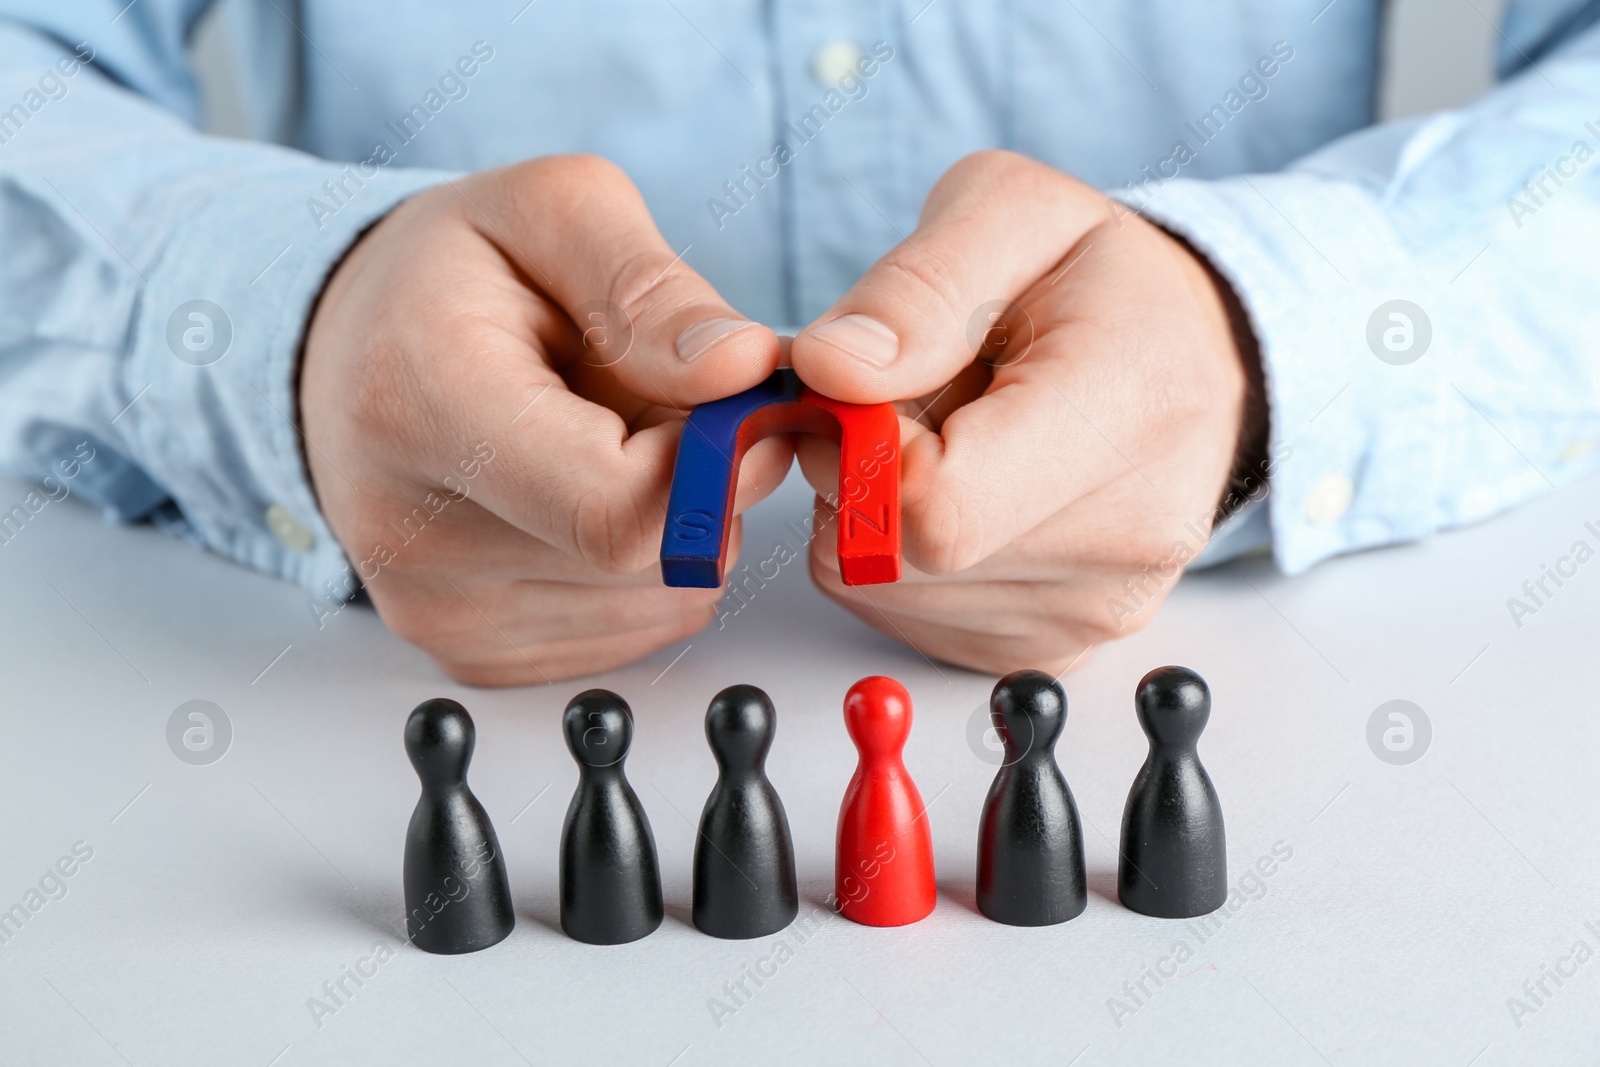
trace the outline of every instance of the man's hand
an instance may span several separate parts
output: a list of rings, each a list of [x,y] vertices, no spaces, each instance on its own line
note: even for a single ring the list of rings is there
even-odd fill
[[[811,571],[824,592],[873,625],[929,655],[996,674],[1025,666],[1060,671],[1082,658],[1091,646],[1143,625],[1206,537],[1242,440],[1259,437],[1261,427],[1244,427],[1249,369],[1235,342],[1227,288],[1181,243],[1071,177],[1015,154],[985,151],[958,162],[931,191],[915,233],[881,259],[838,303],[794,340],[791,359],[801,378],[824,394],[854,402],[896,401],[902,415],[905,578],[897,585],[847,589],[839,580],[831,525],[811,546]],[[801,465],[818,492],[834,492],[838,451],[824,440],[800,442]]]
[[[635,187],[615,166],[591,156],[545,158],[448,184],[405,201],[357,243],[326,285],[307,335],[299,391],[308,464],[321,507],[388,626],[465,683],[492,685],[533,683],[608,669],[692,634],[712,619],[719,591],[664,588],[656,562],[682,409],[756,385],[778,365],[779,345],[771,330],[744,320],[663,241]],[[775,438],[757,445],[744,461],[735,509],[743,509],[776,487],[790,463],[790,444]]]

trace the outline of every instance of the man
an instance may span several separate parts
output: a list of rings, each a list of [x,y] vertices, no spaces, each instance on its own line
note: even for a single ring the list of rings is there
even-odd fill
[[[813,578],[834,599],[924,653],[983,670],[1067,666],[1092,645],[1142,625],[1213,531],[1210,559],[1268,544],[1284,570],[1481,518],[1593,469],[1600,418],[1593,251],[1600,228],[1600,3],[1512,0],[1503,25],[1502,87],[1463,110],[1372,127],[1381,6],[1366,0],[1108,3],[475,3],[397,6],[365,0],[230,3],[248,106],[268,144],[202,137],[185,43],[207,0],[0,0],[0,453],[11,472],[40,475],[88,443],[74,487],[121,520],[148,519],[229,556],[304,584],[333,606],[363,583],[388,625],[467,683],[516,684],[612,668],[691,635],[712,619],[717,591],[663,588],[655,565],[680,414],[689,406],[751,387],[784,361],[825,395],[901,409],[906,579],[862,597],[839,583],[828,524],[810,546]],[[781,481],[791,445],[769,440],[747,457],[736,507],[747,508]],[[829,446],[802,440],[798,459],[820,493],[832,491]],[[804,324],[789,346],[771,327]]]

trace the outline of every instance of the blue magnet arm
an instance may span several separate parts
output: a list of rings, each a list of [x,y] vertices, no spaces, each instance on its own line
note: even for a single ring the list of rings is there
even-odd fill
[[[740,433],[747,419],[768,406],[796,401],[803,386],[792,370],[782,369],[746,392],[697,406],[688,417],[679,442],[660,557],[664,584],[673,587],[716,588],[721,585],[723,564],[730,528],[730,517],[739,462],[742,456]]]

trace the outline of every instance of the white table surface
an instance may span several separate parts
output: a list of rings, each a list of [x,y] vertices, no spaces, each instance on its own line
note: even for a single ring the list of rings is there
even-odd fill
[[[1590,561],[1518,630],[1504,602],[1600,522],[1600,481],[1591,478],[1486,524],[1420,544],[1333,561],[1290,581],[1259,560],[1185,579],[1150,629],[1101,650],[1066,679],[1071,711],[1059,755],[1085,822],[1091,900],[1082,917],[1053,929],[1011,929],[973,910],[978,810],[995,768],[969,748],[967,727],[994,679],[926,661],[826,603],[793,564],[729,625],[607,676],[511,691],[457,687],[362,608],[348,608],[318,632],[304,593],[144,529],[114,528],[74,501],[51,504],[0,550],[0,660],[7,738],[0,750],[0,910],[19,902],[81,840],[93,853],[0,949],[0,1064],[680,1064],[1414,1064],[1593,1063],[1600,1059],[1600,961],[1567,957],[1579,940],[1600,952],[1600,850],[1598,840],[1600,561]],[[745,943],[703,937],[688,922],[693,823],[715,776],[700,725],[709,697],[734,681],[764,686],[781,716],[769,771],[790,813],[806,909],[820,908],[831,885],[834,818],[855,758],[839,710],[847,686],[873,672],[902,679],[917,705],[906,761],[930,806],[942,895],[932,917],[907,929],[866,929],[834,916],[803,943],[793,932]],[[1144,671],[1172,661],[1197,668],[1213,687],[1214,713],[1200,749],[1225,805],[1232,882],[1276,846],[1292,853],[1211,936],[1123,910],[1115,901],[1116,836],[1127,787],[1145,755],[1130,696]],[[400,742],[408,710],[435,694],[462,699],[476,718],[479,745],[470,776],[506,851],[519,923],[505,943],[473,956],[431,957],[400,943],[402,839],[418,787]],[[637,712],[629,774],[655,826],[668,904],[663,928],[634,945],[599,948],[568,941],[557,928],[556,861],[560,825],[577,774],[558,731],[565,700],[590,684],[617,689]],[[222,706],[235,729],[226,757],[206,767],[180,762],[165,741],[168,716],[192,698]],[[1414,700],[1433,724],[1429,751],[1409,766],[1380,762],[1366,742],[1368,716],[1389,699]],[[393,955],[319,1026],[307,1001],[382,943]],[[746,526],[747,550],[766,548],[809,501],[793,479]],[[718,1026],[708,1002],[783,941],[794,953]],[[1189,958],[1136,1005],[1123,990],[1183,941]],[[1507,1000],[1556,965],[1573,974],[1517,1020]],[[25,485],[0,481],[0,499],[21,498]]]

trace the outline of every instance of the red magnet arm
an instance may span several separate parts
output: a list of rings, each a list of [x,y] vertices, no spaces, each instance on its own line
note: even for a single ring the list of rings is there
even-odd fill
[[[715,588],[722,585],[737,469],[745,453],[754,442],[776,433],[804,432],[829,437],[840,444],[838,560],[845,585],[892,583],[900,578],[899,419],[891,404],[857,405],[831,400],[802,385],[791,370],[784,369],[747,392],[696,407],[686,422],[677,454],[661,554],[662,575],[667,586]]]

